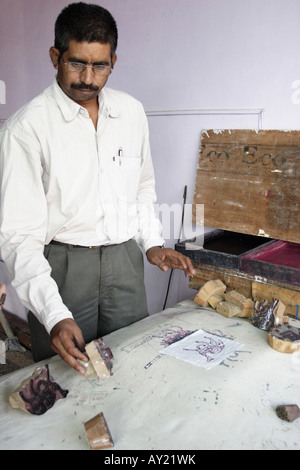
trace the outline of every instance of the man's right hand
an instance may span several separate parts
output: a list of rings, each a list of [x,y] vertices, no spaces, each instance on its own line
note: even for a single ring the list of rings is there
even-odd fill
[[[85,347],[85,342],[81,330],[73,319],[64,319],[56,324],[52,329],[50,333],[51,341],[51,347],[63,360],[80,373],[84,374],[86,370],[78,361],[77,358],[87,363],[88,359],[82,352]]]

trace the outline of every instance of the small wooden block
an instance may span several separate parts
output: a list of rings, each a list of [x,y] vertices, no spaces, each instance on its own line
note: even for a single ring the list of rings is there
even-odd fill
[[[276,410],[277,416],[283,420],[290,422],[292,422],[298,418],[300,417],[300,410],[298,406],[299,405],[294,404],[292,405],[281,405],[277,406]]]
[[[254,311],[254,302],[252,299],[246,298],[246,299],[243,304],[243,308],[241,309],[241,313],[240,317],[248,318],[249,316],[250,318]]]
[[[242,317],[249,317],[253,314],[254,310],[254,303],[252,299],[248,298],[247,298],[242,294],[234,290],[231,291],[225,294],[225,300],[232,303],[236,305],[240,308],[241,312],[241,314],[237,316]]]
[[[102,412],[97,415],[85,423],[84,423],[86,435],[89,441],[90,445],[93,450],[99,450],[113,447],[114,445],[106,421]]]
[[[275,308],[274,307],[275,325],[281,325],[285,323],[289,323],[289,317],[285,316],[284,315],[286,308],[286,306],[280,301],[282,300],[278,300],[278,302]]]
[[[85,362],[81,360],[78,359],[78,362],[85,368],[85,372],[84,377],[88,377],[95,376],[96,374],[96,372],[93,366],[91,361]]]
[[[111,376],[112,362],[111,364],[112,355],[111,351],[107,348],[105,348],[104,343],[102,337],[93,341],[86,345],[85,349],[90,361],[98,376],[101,379]]]
[[[216,309],[218,313],[228,318],[235,316],[239,316],[241,313],[241,311],[239,307],[234,304],[230,302],[224,301],[222,301],[218,303]]]
[[[208,303],[212,308],[216,309],[217,304],[225,299],[224,293],[220,293],[222,294],[217,294],[213,295],[208,299]]]
[[[280,318],[282,318],[285,312],[286,308],[286,307],[281,300],[278,300],[278,302],[276,306],[275,311],[274,313]]]
[[[268,337],[268,342],[271,347],[278,352],[290,354],[300,350],[300,328],[294,327],[288,324],[283,324],[285,325],[280,325],[272,328],[269,332]]]
[[[208,299],[212,296],[218,294],[224,293],[226,289],[226,285],[220,280],[218,279],[216,280],[212,280],[205,283],[199,290],[197,294],[194,299],[195,302],[200,305],[205,307],[208,306]]]

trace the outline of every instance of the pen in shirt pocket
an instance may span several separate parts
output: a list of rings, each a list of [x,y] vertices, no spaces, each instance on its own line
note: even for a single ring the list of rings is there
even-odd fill
[[[120,147],[118,151],[119,166],[123,165],[122,164],[122,162],[123,152],[122,147]]]
[[[118,151],[118,153],[117,157],[113,156],[115,157],[113,157],[113,161],[116,161],[116,158],[118,159],[119,165],[120,167],[122,163],[122,161],[123,151],[121,146]]]

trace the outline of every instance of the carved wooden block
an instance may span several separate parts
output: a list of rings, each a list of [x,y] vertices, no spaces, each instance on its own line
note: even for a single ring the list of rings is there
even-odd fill
[[[275,326],[278,326],[289,323],[289,317],[283,315],[286,308],[284,304],[278,299],[270,301],[266,300],[260,302],[256,301],[255,304],[254,312],[251,318],[253,325],[261,329],[269,331]]]
[[[265,299],[270,301],[274,299],[279,299],[283,302],[286,307],[285,314],[296,316],[297,310],[297,306],[299,303],[300,288],[293,285],[293,290],[288,288],[287,289],[288,285],[282,286],[280,287],[276,285],[270,284],[272,285],[265,284],[261,282],[252,282],[252,297],[254,301],[261,301]]]
[[[294,327],[288,324],[285,324],[274,327],[269,331],[268,340],[269,345],[278,352],[290,354],[300,350],[300,328]]]
[[[205,283],[199,290],[194,299],[195,302],[200,305],[204,307],[208,306],[208,299],[213,296],[219,294],[224,293],[226,289],[226,287],[221,280],[217,279],[218,280],[212,280]]]
[[[84,424],[85,428],[86,435],[89,441],[90,445],[93,450],[99,450],[113,447],[113,442],[106,421],[102,412],[92,418]]]
[[[283,420],[287,421],[292,422],[298,418],[300,417],[300,410],[298,406],[299,405],[294,404],[292,405],[279,405],[276,409],[277,416]]]
[[[81,360],[78,359],[78,362],[85,368],[85,372],[84,377],[86,377],[87,378],[92,376],[96,376],[96,372],[91,361],[85,362]]]
[[[86,345],[85,349],[87,354],[94,369],[99,378],[101,379],[112,376],[112,361],[113,355],[110,349],[105,347],[102,337],[93,341]],[[87,375],[91,375],[91,371],[90,373]]]
[[[217,294],[213,295],[207,299],[208,303],[212,308],[216,309],[218,303],[226,299],[224,293],[220,293],[222,294]]]
[[[275,323],[275,325],[281,325],[285,323],[289,323],[289,317],[284,315],[286,308],[286,306],[279,299],[274,309]]]
[[[225,294],[225,300],[232,303],[236,305],[240,308],[241,312],[238,316],[243,317],[249,317],[253,314],[254,310],[254,303],[252,299],[248,298],[247,298],[242,294],[234,290],[231,291]]]
[[[228,318],[235,316],[240,316],[241,312],[240,308],[234,304],[230,302],[224,301],[222,301],[218,303],[216,307],[216,311],[220,314]]]
[[[273,327],[275,323],[274,309],[276,305],[273,301],[270,302],[266,300],[260,302],[255,302],[254,312],[251,318],[252,324],[256,327],[260,329],[269,331]]]
[[[26,412],[37,415],[42,415],[52,407],[56,401],[67,396],[68,391],[61,388],[53,379],[50,375],[49,366],[46,364],[45,366],[36,368],[32,376],[24,380],[20,385],[9,397],[9,402],[13,408],[19,408]]]

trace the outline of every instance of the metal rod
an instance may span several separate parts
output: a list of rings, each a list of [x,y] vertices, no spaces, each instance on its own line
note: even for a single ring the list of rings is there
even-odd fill
[[[181,225],[180,229],[179,236],[177,243],[179,243],[181,238],[182,231],[184,223],[184,216],[185,208],[187,193],[187,185],[185,185],[183,195],[183,201],[182,214]],[[167,290],[165,299],[163,307],[163,311],[165,309],[169,293],[170,286],[173,273],[173,269],[172,267],[170,274],[168,282]]]

